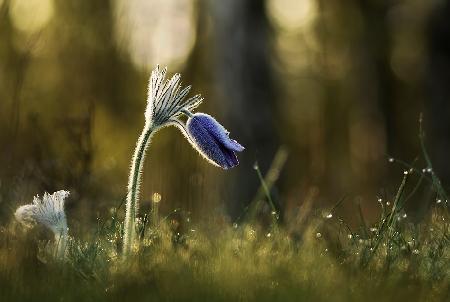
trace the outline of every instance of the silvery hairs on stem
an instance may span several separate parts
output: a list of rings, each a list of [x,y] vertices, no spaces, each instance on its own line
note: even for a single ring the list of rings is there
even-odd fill
[[[42,199],[38,196],[34,196],[33,203],[21,206],[16,210],[15,215],[16,219],[25,226],[30,227],[37,223],[46,227],[54,233],[57,253],[57,258],[63,258],[67,242],[68,230],[66,217],[64,209],[64,200],[71,194],[67,191],[61,190],[51,194],[45,193]]]
[[[191,113],[195,108],[200,105],[203,99],[199,94],[187,99],[191,86],[181,89],[180,74],[175,74],[170,80],[165,80],[167,68],[161,70],[158,65],[152,72],[149,83],[147,105],[145,113],[145,126],[137,142],[132,160],[128,184],[128,190],[126,206],[126,214],[124,226],[124,237],[123,250],[124,256],[128,255],[134,245],[135,229],[135,221],[139,206],[139,190],[141,182],[141,177],[146,151],[150,143],[151,136],[160,129],[166,126],[173,125],[180,129],[186,138],[199,153],[212,164],[227,169],[236,166],[238,162],[235,152],[244,151],[243,147],[235,141],[230,139],[228,131],[209,115],[201,113]],[[182,114],[189,116],[186,124],[178,118]]]
[[[199,94],[186,100],[186,97],[191,87],[188,86],[181,90],[180,78],[180,74],[176,74],[169,80],[165,81],[167,67],[161,70],[158,66],[152,71],[148,87],[148,92],[147,105],[145,113],[145,123],[144,128],[138,140],[132,159],[128,183],[128,189],[126,205],[126,214],[124,226],[124,233],[123,254],[127,257],[134,243],[135,229],[135,220],[138,212],[139,204],[139,192],[141,181],[141,176],[146,153],[151,140],[151,136],[163,127],[168,126],[174,123],[183,110],[193,110],[201,103],[202,99]]]

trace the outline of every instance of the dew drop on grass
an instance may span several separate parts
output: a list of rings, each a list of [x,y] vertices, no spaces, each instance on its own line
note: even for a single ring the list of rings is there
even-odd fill
[[[425,170],[429,173],[432,173],[433,169],[432,171],[432,168],[427,168],[427,170]]]
[[[439,204],[443,201],[440,199],[439,199],[435,201],[437,202],[435,203]]]
[[[379,230],[377,228],[373,227],[369,229],[371,230],[369,231],[373,232],[377,232]]]
[[[269,238],[271,237],[271,233],[270,232],[266,234],[266,237]]]
[[[393,159],[392,157],[387,160],[391,163],[395,162],[394,161],[394,157]]]
[[[333,216],[332,212],[331,214],[330,212],[326,217],[327,219],[331,219]]]
[[[238,228],[238,224],[237,223],[233,223],[233,228],[236,229]]]
[[[414,249],[412,252],[413,254],[418,255],[420,253],[418,249]]]
[[[323,235],[319,232],[316,233],[316,238],[321,238],[322,236]]]
[[[161,201],[162,197],[160,193],[155,192],[154,194],[153,192],[152,198],[152,202],[155,203],[159,203]]]
[[[351,234],[349,234],[347,235],[348,239],[352,239],[353,237],[353,235]]]

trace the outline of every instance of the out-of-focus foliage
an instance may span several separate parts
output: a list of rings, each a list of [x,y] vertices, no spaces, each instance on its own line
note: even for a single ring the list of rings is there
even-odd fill
[[[202,109],[215,115],[247,149],[238,168],[226,173],[204,163],[174,129],[166,129],[155,137],[146,162],[143,191],[144,213],[154,192],[160,193],[163,213],[179,207],[199,216],[212,212],[230,213],[236,218],[253,198],[260,184],[252,166],[256,160],[265,174],[279,146],[284,145],[290,152],[272,193],[277,203],[285,213],[299,206],[311,190],[319,189],[315,204],[331,204],[344,194],[363,203],[363,211],[373,215],[376,197],[393,190],[386,168],[388,154],[409,162],[419,153],[417,121],[420,112],[424,112],[435,169],[447,183],[449,172],[442,154],[450,154],[442,138],[448,128],[448,100],[436,105],[449,94],[444,85],[449,73],[439,73],[434,66],[450,55],[445,49],[448,3],[444,1],[407,1],[241,0],[219,1],[181,0],[121,1],[1,0],[0,8],[0,220],[7,221],[18,203],[28,200],[38,192],[68,189],[75,193],[67,208],[80,222],[71,222],[83,227],[83,220],[92,221],[126,194],[126,180],[132,151],[142,125],[149,71],[157,63],[169,66],[169,72],[182,72],[186,84],[193,84],[192,94],[201,93],[206,99]]]
[[[291,228],[278,227],[266,228],[249,224],[232,225],[223,221],[220,217],[209,217],[199,224],[192,223],[187,213],[175,212],[158,220],[152,218],[142,220],[139,226],[140,234],[139,247],[127,263],[118,254],[121,239],[120,232],[121,225],[117,220],[117,209],[111,209],[112,218],[100,219],[97,231],[86,241],[73,238],[69,244],[65,262],[54,261],[52,243],[46,241],[38,230],[25,234],[13,224],[6,228],[0,228],[0,296],[3,301],[45,300],[52,301],[118,301],[122,300],[171,301],[192,301],[196,300],[221,301],[297,301],[301,299],[313,301],[445,301],[448,297],[449,260],[448,224],[441,219],[449,216],[442,204],[437,204],[420,225],[415,225],[399,211],[389,209],[393,224],[383,229],[383,219],[365,229],[349,230],[341,219],[334,217],[315,218],[307,211],[310,218],[299,218]]]

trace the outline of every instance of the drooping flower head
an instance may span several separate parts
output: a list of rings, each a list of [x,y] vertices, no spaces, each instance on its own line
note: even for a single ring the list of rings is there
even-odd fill
[[[123,255],[127,258],[135,243],[136,231],[135,233],[136,219],[139,208],[139,194],[146,153],[151,141],[152,136],[160,129],[165,126],[174,125],[178,127],[195,148],[210,162],[225,169],[231,168],[237,165],[238,161],[235,153],[245,149],[235,141],[229,139],[227,131],[213,118],[205,114],[193,114],[192,112],[202,101],[201,95],[196,95],[186,100],[190,87],[181,88],[180,75],[176,74],[169,80],[165,80],[167,68],[161,70],[158,65],[151,73],[148,89],[147,107],[145,113],[145,124],[136,146],[132,159],[128,183],[128,189],[126,201],[126,212],[124,226]],[[182,114],[188,115],[187,125],[178,117]]]
[[[180,74],[176,74],[169,80],[165,80],[167,68],[161,70],[158,65],[152,72],[149,83],[147,105],[145,115],[147,124],[157,128],[168,125],[174,125],[181,129],[183,133],[193,146],[203,157],[216,166],[226,169],[233,168],[239,163],[235,152],[241,152],[245,148],[235,141],[229,138],[229,132],[211,116],[203,113],[199,113],[193,114],[192,111],[201,104],[203,99],[199,94],[185,100],[190,90],[191,85],[181,89],[180,78]],[[188,115],[188,120],[186,124],[178,118],[182,114]]]
[[[235,152],[242,152],[245,148],[234,140],[229,138],[229,132],[211,116],[203,113],[197,113],[190,116],[187,122],[187,131],[193,142],[194,147],[209,161],[215,165],[227,169],[235,167],[239,163]]]
[[[41,200],[38,195],[34,197],[32,204],[28,204],[20,207],[15,211],[15,216],[18,221],[27,226],[31,226],[36,223],[41,224],[50,229],[54,233],[56,238],[67,234],[67,222],[64,210],[64,200],[71,194],[67,191],[61,190],[51,194],[45,193]]]
[[[173,75],[169,80],[165,80],[167,69],[167,67],[161,70],[158,65],[152,72],[149,83],[147,105],[145,114],[146,122],[154,126],[162,126],[167,125],[180,115],[184,110],[191,111],[201,104],[203,99],[199,94],[187,99],[186,98],[192,86],[188,86],[182,89],[180,81],[182,75],[178,74]]]

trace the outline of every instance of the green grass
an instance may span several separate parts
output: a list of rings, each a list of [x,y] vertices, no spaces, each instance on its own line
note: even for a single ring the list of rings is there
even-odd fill
[[[25,230],[15,222],[0,228],[0,301],[251,301],[450,301],[450,232],[447,192],[433,171],[427,154],[424,149],[426,169],[422,171],[405,162],[392,160],[408,169],[394,194],[378,201],[380,205],[379,218],[374,222],[368,222],[360,207],[353,215],[359,218],[359,224],[350,226],[339,215],[339,206],[347,200],[342,199],[333,207],[324,211],[325,215],[317,215],[312,206],[313,197],[304,202],[296,218],[280,222],[278,210],[270,196],[270,189],[277,177],[273,171],[264,178],[257,169],[263,187],[238,224],[223,217],[210,216],[194,224],[185,213],[178,211],[166,217],[158,216],[158,203],[154,203],[152,213],[146,214],[137,225],[139,240],[132,257],[124,262],[121,252],[123,233],[123,208],[113,208],[110,217],[99,221],[98,225],[81,239],[70,238],[65,262],[55,261],[53,243],[45,229]],[[406,215],[405,208],[408,202],[421,188],[430,192],[422,201],[427,209],[414,217]],[[263,194],[271,205],[264,210],[260,201]],[[275,171],[287,156],[279,153]]]
[[[138,299],[145,301],[296,301],[420,301],[444,301],[448,299],[450,262],[448,211],[442,203],[434,205],[421,223],[413,224],[404,216],[400,201],[393,205],[382,213],[378,222],[365,229],[361,226],[354,232],[339,218],[310,218],[295,227],[284,225],[264,226],[255,222],[237,226],[219,219],[213,219],[194,226],[180,213],[177,219],[161,219],[157,224],[140,222],[140,246],[136,248],[136,255],[124,263],[121,256],[121,226],[115,215],[100,224],[86,241],[70,240],[66,263],[54,261],[52,241],[43,239],[45,230],[24,231],[16,223],[0,230],[0,301],[118,301]],[[308,217],[316,216],[309,212]]]

